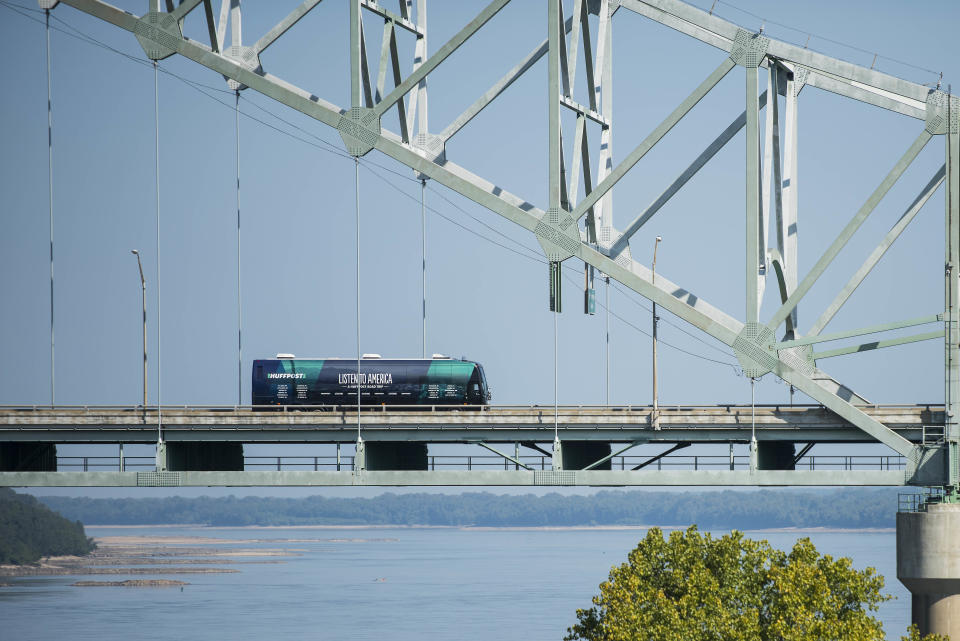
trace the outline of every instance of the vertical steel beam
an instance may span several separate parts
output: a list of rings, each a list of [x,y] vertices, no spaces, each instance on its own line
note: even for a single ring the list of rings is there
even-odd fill
[[[426,134],[428,130],[427,95],[427,78],[423,77],[418,84],[416,91],[410,92],[406,114],[407,120],[407,128],[412,140],[414,136],[414,116],[418,115],[416,133]],[[415,43],[413,71],[417,70],[427,58],[427,40],[426,31],[427,27],[426,0],[417,0],[417,25],[419,32]]]
[[[242,46],[241,0],[231,0],[230,11],[231,33],[231,45],[238,47]]]
[[[351,107],[356,108],[361,107],[362,93],[361,68],[361,13],[360,0],[350,0],[350,70],[351,92]]]
[[[222,50],[225,43],[227,24],[228,24],[228,12],[232,0],[221,0],[221,4],[217,26],[217,42],[221,50]]]
[[[592,86],[591,108],[596,109],[599,102],[600,112],[608,124],[612,122],[612,32],[608,0],[601,0],[598,18],[597,53]],[[602,127],[600,139],[600,151],[598,161],[597,181],[602,182],[612,172],[612,124]],[[613,227],[612,210],[612,194],[609,190],[599,201],[599,207],[594,208],[596,223],[600,228]]]
[[[745,323],[758,322],[760,292],[759,288],[760,232],[759,209],[760,202],[759,183],[759,155],[760,151],[758,125],[759,114],[758,95],[758,67],[748,66],[746,70],[746,110],[747,114],[746,129],[746,318]]]
[[[759,254],[764,276],[769,268],[768,259],[769,233],[771,219],[775,214],[778,221],[782,218],[781,203],[779,124],[778,66],[772,62],[768,66],[765,121],[762,196],[760,212],[762,217]],[[765,289],[765,279],[760,280],[760,299],[762,300]]]
[[[561,192],[560,184],[561,178],[560,103],[560,90],[559,86],[560,74],[560,33],[560,0],[547,0],[548,6],[548,118],[549,136],[548,169],[549,185],[548,202],[551,209],[559,209]]]
[[[952,96],[947,97],[947,123],[945,139],[946,153],[946,168],[945,263],[945,396],[946,436],[948,448],[948,478],[955,491],[960,480],[960,462],[958,458],[958,445],[960,439],[960,363],[960,288],[957,281],[960,276],[960,124],[955,110],[957,106]]]
[[[777,233],[778,247],[783,263],[783,274],[788,298],[797,289],[798,277],[797,249],[798,245],[798,95],[802,87],[802,82],[796,79],[796,72],[787,75],[785,103],[784,146],[784,161],[783,176],[781,181],[783,205],[782,216],[778,218]],[[791,313],[792,327],[796,328],[798,320],[798,308],[794,307]]]

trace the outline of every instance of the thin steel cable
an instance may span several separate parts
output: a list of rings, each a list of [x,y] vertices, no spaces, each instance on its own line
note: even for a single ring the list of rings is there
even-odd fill
[[[684,328],[672,322],[665,318],[660,318],[661,321],[693,339],[725,356],[731,357],[733,355],[723,350],[700,337],[690,332]],[[637,300],[631,295],[632,291],[626,291],[622,289],[614,282],[614,288],[622,294],[626,298],[645,311],[651,311],[651,308],[647,307]]]
[[[52,91],[51,68],[50,19],[50,9],[45,9],[45,15],[47,90],[48,124],[48,188],[49,210],[49,251],[50,273],[50,392],[51,406],[55,406],[55,352],[54,329],[54,225],[53,192],[52,119]]]
[[[237,404],[242,405],[242,300],[241,277],[241,216],[240,193],[240,148],[239,107],[240,93],[239,88],[235,92],[235,130],[236,152],[236,202],[237,236],[237,304],[238,346],[238,389]]]
[[[463,225],[432,207],[425,207],[433,213],[464,230],[515,254],[542,264],[548,262],[535,255],[526,254],[507,246]],[[155,67],[159,71],[180,81],[220,104],[232,107],[236,110],[236,105],[231,106],[216,97],[209,94],[206,90],[222,93],[231,93],[184,77],[164,69]],[[255,117],[241,110],[240,114],[277,132],[326,152],[345,157],[352,157],[334,148],[330,149],[322,147]],[[70,36],[104,48],[137,63],[152,64],[149,62],[115,49],[81,32],[62,20],[58,20],[81,35],[77,36],[58,28],[57,30]],[[454,203],[437,190],[433,190],[445,201],[478,223],[529,252],[533,250],[482,221]],[[378,167],[406,180],[414,180],[380,164],[365,159],[364,165],[376,176],[407,197],[411,196],[372,169],[368,165]],[[285,124],[305,133],[331,147],[332,144],[309,131],[248,100],[249,104],[279,120]],[[689,355],[719,364],[732,365],[732,364],[701,356],[661,340],[659,342]],[[665,322],[714,349],[718,349],[666,320]],[[646,335],[646,333],[616,314],[612,315],[632,328]],[[11,8],[6,0],[0,0],[0,6]]]
[[[605,317],[605,346],[606,350],[605,367],[605,377],[606,405],[609,406],[610,402],[609,388],[610,368],[610,301],[609,303],[610,280],[609,276],[605,276],[605,308],[606,312]]]
[[[160,448],[162,444],[162,400],[161,383],[162,379],[161,358],[162,353],[161,346],[161,295],[160,280],[161,264],[160,259],[161,217],[159,142],[159,86],[158,81],[159,75],[158,64],[155,59],[153,63],[155,84],[155,182],[156,204],[156,257],[157,327],[157,388],[158,418],[157,422],[158,430],[158,464],[160,464]],[[164,462],[162,468],[166,467]]]
[[[554,364],[554,427],[555,444],[558,439],[558,323],[559,307],[560,303],[558,298],[553,314],[554,320],[553,334],[554,342],[553,348]]]
[[[756,378],[750,376],[751,386],[751,449],[756,450],[755,425],[755,388]]]
[[[422,268],[421,279],[422,301],[422,358],[426,359],[426,319],[427,315],[426,300],[426,217],[425,200],[426,180],[421,178],[421,248]]]
[[[360,377],[361,369],[360,330],[360,323],[361,319],[360,312],[360,210],[359,169],[359,157],[355,157],[355,210],[356,232],[356,334],[357,360],[357,437],[359,445],[361,435],[361,381]]]

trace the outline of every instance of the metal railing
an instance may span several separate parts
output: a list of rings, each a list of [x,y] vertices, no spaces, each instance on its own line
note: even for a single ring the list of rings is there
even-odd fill
[[[309,410],[343,412],[356,412],[356,404],[339,404],[299,405],[216,405],[212,404],[188,405],[148,405],[145,410],[142,405],[43,405],[39,404],[23,405],[0,405],[0,411],[122,411],[134,413],[146,412],[155,414],[159,408],[166,412],[174,412],[178,410],[221,412],[291,412]],[[458,410],[481,411],[540,410],[552,412],[555,407],[551,404],[460,405],[443,404],[431,405],[407,405],[365,404],[361,406],[361,412],[418,411],[441,411]],[[634,412],[650,412],[653,406],[644,404],[616,405],[588,404],[559,405],[560,411],[596,410]],[[685,404],[669,405],[659,404],[658,411],[664,412],[712,409],[716,410],[749,409],[750,404]],[[918,403],[914,404],[875,404],[860,406],[869,409],[914,409],[921,408],[932,411],[943,411],[943,404]],[[796,410],[825,409],[821,404],[758,404],[754,407],[764,410],[785,411]]]
[[[942,487],[924,487],[921,491],[908,493],[902,493],[898,494],[898,512],[926,512],[929,505],[943,503],[945,496],[944,491]]]
[[[154,456],[123,456],[122,465],[120,456],[71,456],[69,457],[57,457],[57,471],[146,471],[155,470],[156,460]]]
[[[674,455],[652,460],[650,456],[626,455],[613,457],[610,461],[610,470],[631,470],[635,469],[664,471],[677,470],[749,470],[749,456],[707,455]],[[543,455],[519,457],[520,464],[500,456],[483,454],[479,455],[427,455],[427,470],[517,470],[521,469],[552,470],[551,457]],[[248,471],[268,470],[275,471],[352,471],[354,467],[354,456],[244,456],[244,469]],[[859,456],[819,455],[802,457],[795,465],[795,470],[840,470],[844,471],[905,470],[905,457],[897,455]],[[61,471],[122,471],[120,456],[73,456],[57,458],[57,469]],[[151,456],[129,456],[123,458],[123,471],[146,471],[155,469],[155,458]]]

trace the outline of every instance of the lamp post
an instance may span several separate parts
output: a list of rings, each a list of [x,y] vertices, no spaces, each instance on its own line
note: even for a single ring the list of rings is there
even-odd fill
[[[142,313],[143,335],[142,341],[143,347],[143,408],[146,413],[148,395],[147,380],[147,320],[145,300],[145,280],[140,255],[138,250],[134,249],[130,252],[136,256],[140,276],[142,295]]]
[[[654,430],[659,430],[658,395],[657,347],[657,331],[658,325],[657,306],[654,301],[652,304],[652,407],[653,407],[651,424]],[[662,240],[662,236],[656,236],[653,256],[652,269],[652,283],[655,284],[657,247]]]

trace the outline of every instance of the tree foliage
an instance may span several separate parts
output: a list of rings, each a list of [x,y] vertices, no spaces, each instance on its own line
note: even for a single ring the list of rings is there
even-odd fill
[[[566,640],[613,641],[807,641],[814,640],[885,641],[882,625],[874,615],[880,604],[891,597],[882,593],[884,580],[873,568],[853,569],[850,559],[820,555],[808,538],[799,539],[789,553],[775,549],[766,541],[750,540],[738,531],[716,538],[693,527],[683,531],[673,531],[666,539],[659,528],[652,528],[622,565],[613,567],[590,608],[577,610],[577,623],[569,629]],[[921,640],[915,629],[908,641]],[[922,641],[936,641],[936,637],[927,636]]]
[[[32,496],[19,494],[8,488],[0,488],[0,564],[17,564],[34,563],[43,556],[87,554],[97,546],[86,536],[82,523],[68,520],[43,505]]]

